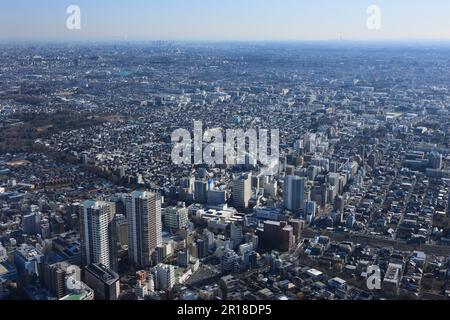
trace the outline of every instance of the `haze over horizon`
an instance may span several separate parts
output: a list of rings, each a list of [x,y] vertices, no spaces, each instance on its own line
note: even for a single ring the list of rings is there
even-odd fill
[[[345,40],[370,41],[415,40],[450,40],[450,2],[443,0],[431,0],[426,2],[419,0],[398,0],[394,2],[386,0],[348,0],[340,1],[324,0],[318,3],[302,0],[229,0],[225,1],[197,0],[184,1],[178,0],[155,1],[136,0],[131,3],[115,0],[99,0],[95,1],[79,0],[63,0],[59,1],[43,0],[38,2],[29,0],[5,0],[0,13],[0,40],[117,40],[167,40],[190,41],[277,41]],[[67,7],[74,4],[81,8],[81,30],[70,30],[66,29]],[[378,5],[381,10],[381,30],[371,30],[367,29],[367,8],[371,5]]]

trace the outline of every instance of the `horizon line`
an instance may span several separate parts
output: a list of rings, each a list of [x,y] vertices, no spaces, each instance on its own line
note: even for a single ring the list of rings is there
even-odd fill
[[[205,39],[175,39],[165,38],[157,39],[131,38],[118,36],[116,37],[108,37],[98,38],[94,37],[80,38],[64,38],[60,37],[42,38],[4,38],[0,37],[0,43],[59,43],[63,44],[78,43],[152,43],[156,42],[169,43],[245,43],[253,44],[258,43],[288,43],[292,44],[299,43],[350,43],[373,44],[394,44],[441,43],[446,43],[450,44],[450,38],[395,38],[373,39],[351,38],[344,38],[338,39],[334,38],[300,39]]]

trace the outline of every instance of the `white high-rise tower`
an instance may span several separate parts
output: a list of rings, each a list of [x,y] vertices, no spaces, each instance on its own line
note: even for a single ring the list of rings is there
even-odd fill
[[[151,265],[151,257],[156,248],[162,246],[162,233],[161,210],[161,198],[160,194],[146,191],[135,191],[126,197],[126,208],[128,223],[129,246],[128,251],[129,261],[140,267],[145,267]]]
[[[116,250],[115,221],[114,222],[115,211],[112,203],[109,202],[88,200],[83,203],[83,209],[80,220],[81,225],[82,258],[84,267],[85,266],[95,263],[100,263],[112,269],[116,268],[117,259]]]

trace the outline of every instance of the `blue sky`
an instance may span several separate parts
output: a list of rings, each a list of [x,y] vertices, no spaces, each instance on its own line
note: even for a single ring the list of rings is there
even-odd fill
[[[335,40],[339,38],[357,40],[436,39],[450,39],[450,0],[266,0],[69,0],[0,0],[0,39],[86,39],[187,40]],[[82,30],[68,31],[65,24],[67,18],[66,9],[71,3],[80,6],[82,14]],[[371,3],[381,7],[381,30],[367,30],[366,23],[368,16],[366,9]]]

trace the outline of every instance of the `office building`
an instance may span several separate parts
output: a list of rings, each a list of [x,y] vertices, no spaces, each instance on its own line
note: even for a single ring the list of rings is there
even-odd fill
[[[305,196],[305,192],[306,178],[302,177],[294,176],[286,176],[284,182],[283,199],[284,207],[288,210],[293,212],[297,212],[303,210],[304,206]]]
[[[339,195],[337,195],[334,199],[334,210],[335,212],[339,212],[343,213],[344,211],[345,205],[345,201],[343,197]]]
[[[188,251],[186,250],[178,253],[177,260],[177,264],[179,267],[186,268],[189,266],[190,255]]]
[[[66,275],[68,269],[71,265],[67,262],[60,262],[51,264],[44,263],[43,272],[43,281],[45,286],[59,299],[60,299],[67,295],[68,291],[66,287],[66,281],[67,273]]]
[[[196,180],[194,184],[194,198],[195,202],[199,203],[203,203],[203,204],[207,202],[207,199],[208,183],[205,181]]]
[[[207,204],[210,205],[215,206],[223,204],[227,202],[227,194],[226,190],[208,190],[207,195]]]
[[[175,283],[175,270],[174,266],[170,265],[162,264],[158,264],[155,268],[154,273],[155,271],[155,275],[157,286],[158,290],[170,290],[174,287]]]
[[[294,244],[294,230],[292,226],[283,221],[282,222],[274,221],[265,221],[263,229],[258,229],[259,242],[263,249],[268,251],[275,250],[283,251],[283,252],[291,250]]]
[[[234,222],[230,224],[230,238],[233,249],[237,248],[242,242],[243,238],[243,229],[241,224]]]
[[[430,168],[439,170],[442,169],[443,162],[443,158],[442,154],[436,152],[432,152],[431,154],[430,152],[428,159]]]
[[[248,208],[249,201],[251,197],[252,192],[251,187],[251,173],[241,175],[239,178],[238,178],[233,181],[232,198],[233,196],[233,206],[237,209],[244,209]]]
[[[94,296],[95,300],[118,300],[120,294],[120,290],[119,275],[111,269],[104,265],[100,263],[96,263],[90,265],[86,267],[85,272],[85,281],[88,286],[94,290]]]
[[[17,270],[18,275],[26,274],[32,276],[40,276],[42,272],[42,266],[44,255],[37,249],[30,245],[24,244],[16,249],[13,254],[14,260],[14,264]]]
[[[41,212],[33,212],[23,216],[22,221],[22,228],[24,233],[30,235],[35,235],[39,233],[40,233]]]
[[[306,221],[309,225],[314,219],[317,211],[317,203],[314,201],[307,201],[305,204],[305,211]]]
[[[226,274],[235,273],[239,271],[239,257],[236,252],[228,248],[229,249],[226,249],[221,259],[221,268],[222,274]]]
[[[180,229],[184,228],[188,226],[188,210],[184,203],[180,203],[177,207],[169,207],[165,209],[163,214],[164,220],[164,227],[172,231],[176,231]]]

